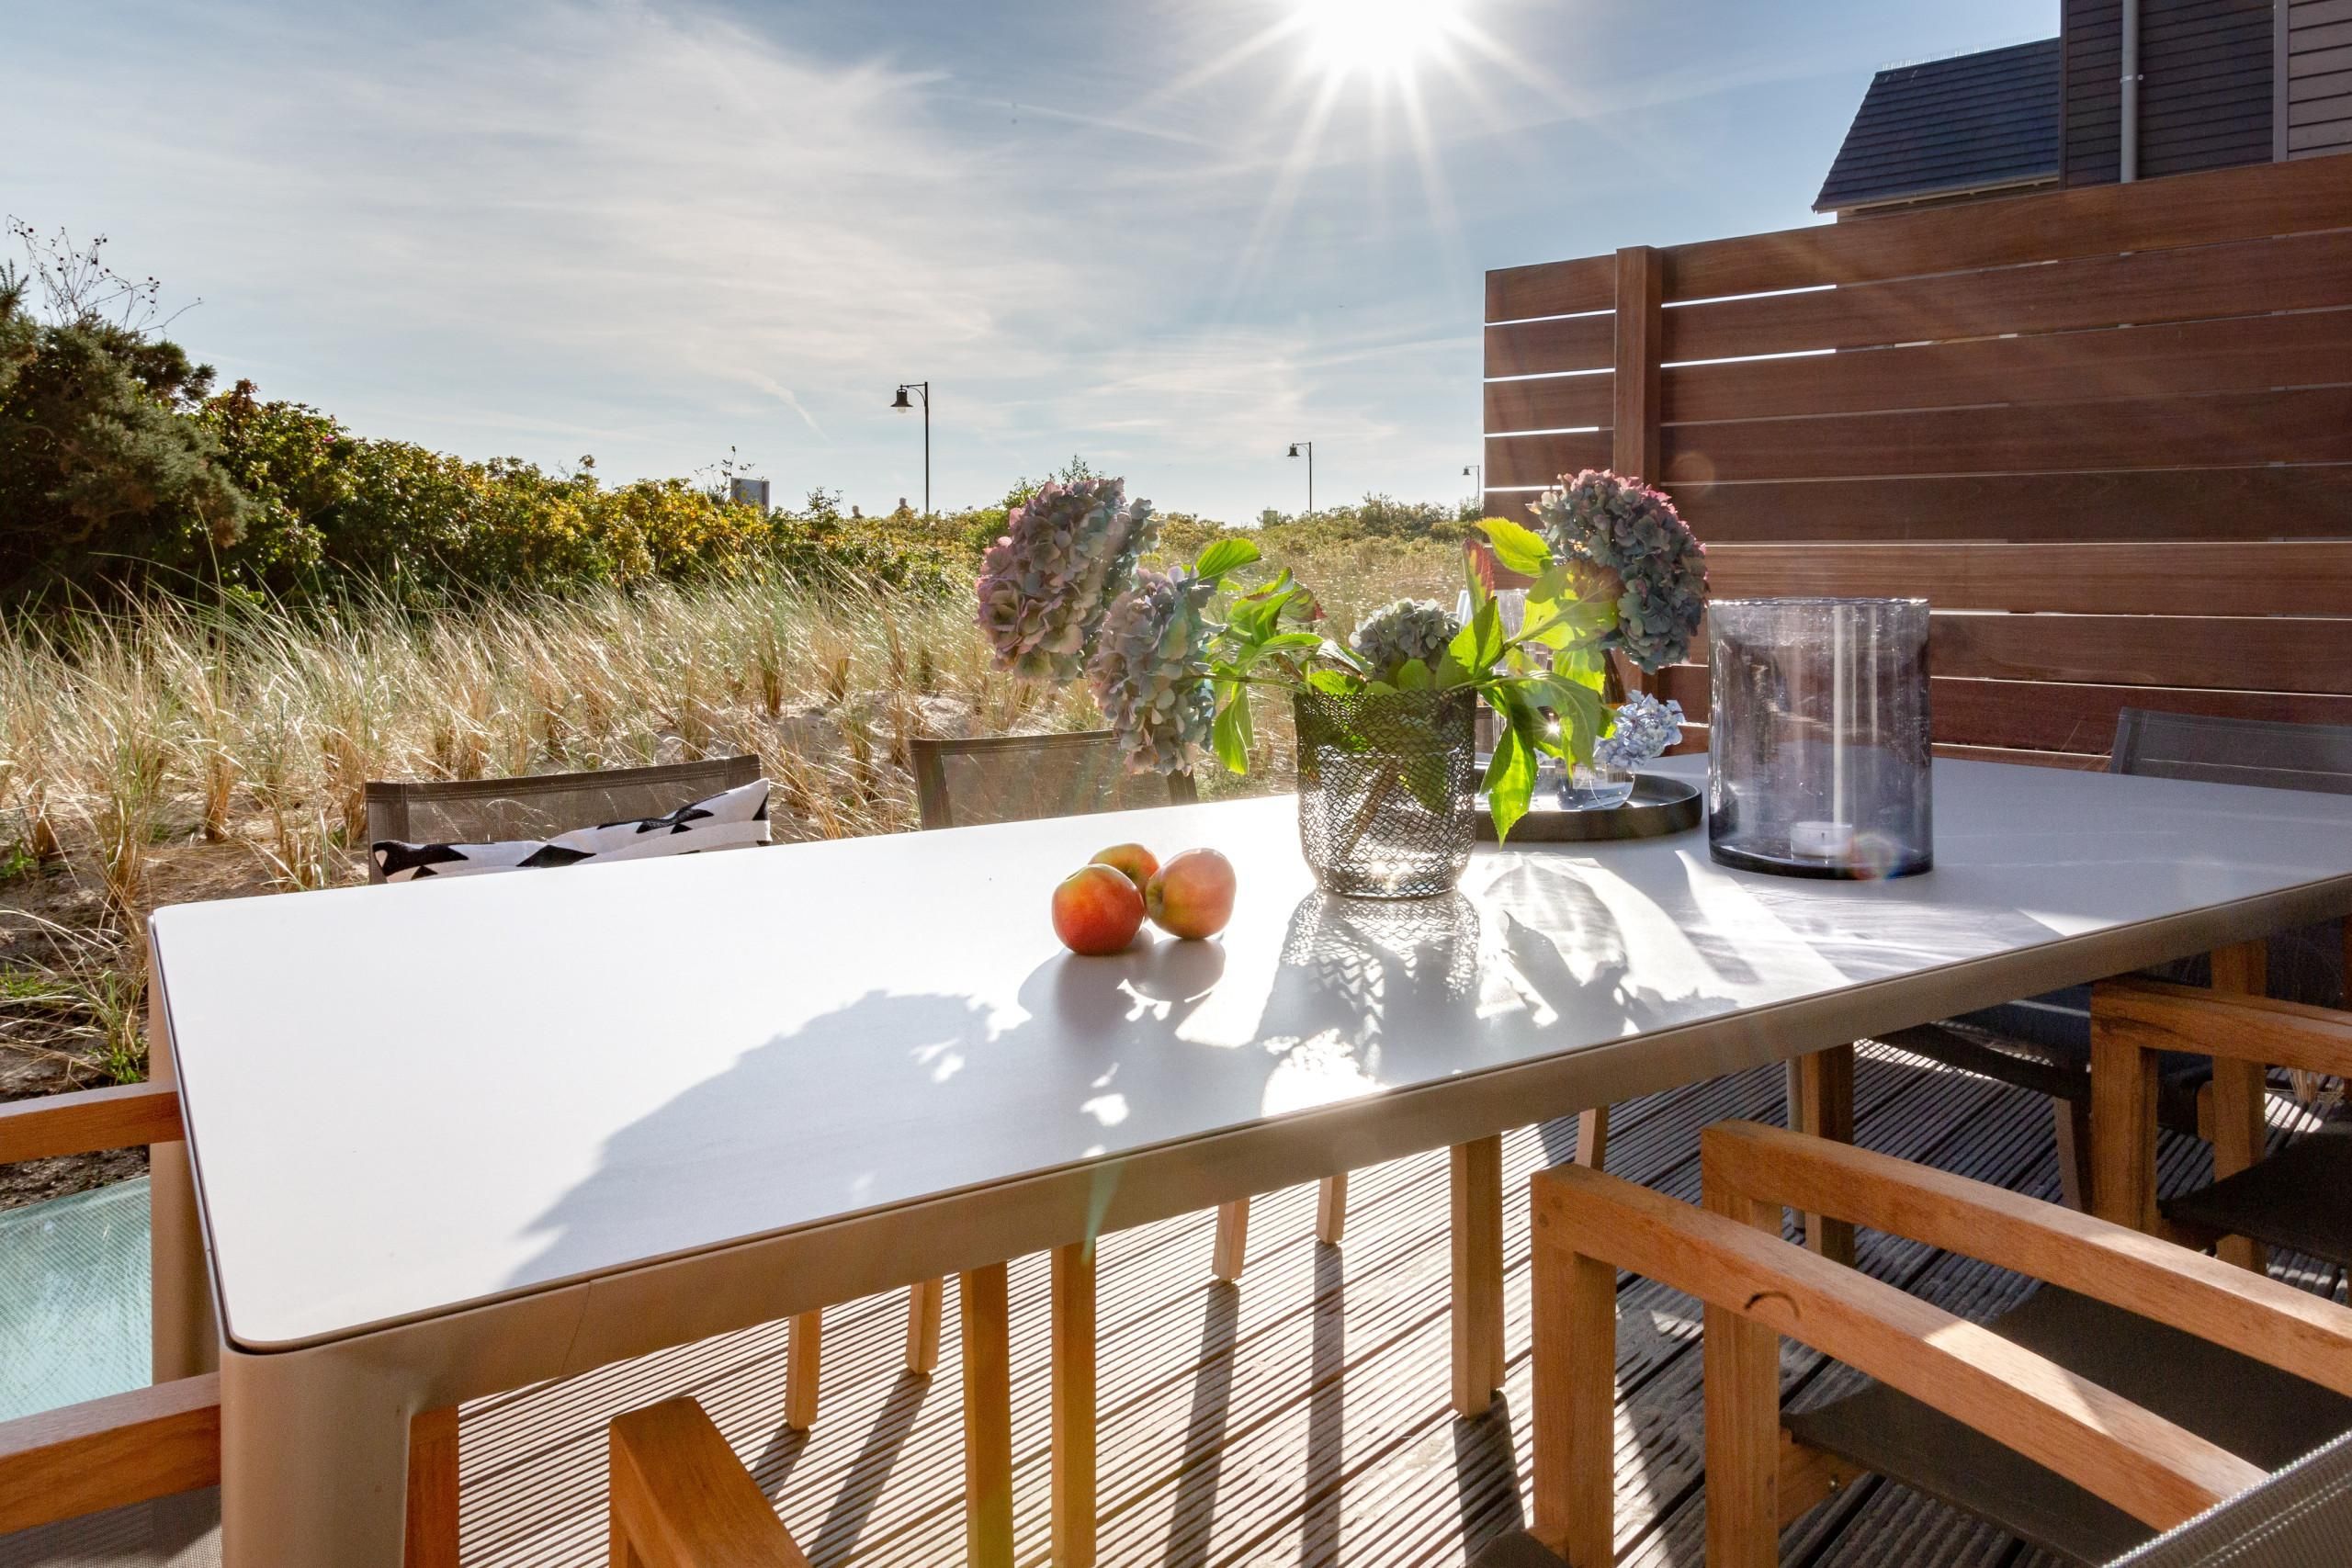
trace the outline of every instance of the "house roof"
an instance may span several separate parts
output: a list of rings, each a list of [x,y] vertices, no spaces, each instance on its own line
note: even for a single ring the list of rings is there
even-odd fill
[[[2061,39],[2052,39],[1880,71],[1872,80],[1814,207],[1819,212],[2056,177],[2059,173],[2063,89]]]

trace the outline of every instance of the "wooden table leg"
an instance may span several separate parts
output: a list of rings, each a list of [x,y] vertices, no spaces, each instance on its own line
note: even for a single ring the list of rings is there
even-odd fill
[[[1453,1404],[1458,1416],[1472,1418],[1486,1413],[1501,1383],[1504,1362],[1503,1345],[1501,1141],[1497,1135],[1453,1146],[1451,1152],[1452,1309]]]
[[[1215,1241],[1213,1254],[1213,1270],[1217,1279],[1229,1282],[1238,1281],[1245,1267],[1250,1200],[1244,1199],[1219,1205],[1216,1213]]]
[[[909,1371],[926,1378],[934,1372],[939,1361],[944,1280],[933,1279],[909,1288],[906,1365]]]
[[[407,1496],[404,1568],[458,1568],[458,1410],[450,1405],[419,1415],[412,1423]]]
[[[1854,1136],[1854,1047],[1848,1043],[1793,1059],[1788,1065],[1790,1121],[1792,1130],[1850,1145]],[[1855,1258],[1855,1236],[1852,1224],[1809,1213],[1804,1217],[1807,1247],[1834,1261],[1852,1265]]]
[[[786,1372],[785,1424],[795,1430],[811,1429],[819,1412],[821,1351],[821,1312],[810,1312],[796,1315],[789,1320]]]
[[[2157,1059],[2102,1020],[2095,1001],[2091,1022],[2093,1213],[2101,1218],[2151,1234],[2156,1233],[2155,1170]]]
[[[1051,1254],[1051,1406],[1052,1562],[1056,1568],[1092,1568],[1096,1556],[1096,1393],[1095,1251],[1091,1242],[1061,1246]]]
[[[2212,1169],[2216,1181],[2247,1169],[2263,1156],[2267,1143],[2267,1070],[2263,1064],[2217,1057],[2212,1058]],[[2212,987],[2217,991],[2262,996],[2267,990],[2267,943],[2257,941],[2217,949],[2211,957]],[[2233,1235],[2221,1238],[2215,1252],[2223,1260],[2257,1272],[2267,1271],[2266,1249],[2249,1237]]]
[[[1318,1241],[1336,1246],[1343,1241],[1348,1176],[1342,1173],[1323,1179],[1318,1190],[1317,1234]]]
[[[959,1276],[965,1446],[967,1568],[1013,1568],[1012,1469],[1009,1329],[1009,1280],[1007,1265],[998,1262]]]
[[[1610,1125],[1610,1107],[1603,1105],[1586,1110],[1578,1114],[1578,1131],[1574,1160],[1577,1164],[1596,1170],[1605,1169],[1606,1149]]]

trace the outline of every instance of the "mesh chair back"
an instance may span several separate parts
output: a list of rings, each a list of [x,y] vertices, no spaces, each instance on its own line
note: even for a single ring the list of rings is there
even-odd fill
[[[2125,708],[2120,711],[2109,770],[2115,773],[2337,794],[2352,794],[2352,727],[2299,724]]]
[[[370,782],[365,786],[370,842],[475,843],[542,839],[579,828],[664,815],[694,800],[754,782],[763,774],[760,757],[748,755],[668,765],[491,780],[422,783]],[[370,880],[381,880],[371,863]]]
[[[910,743],[922,826],[925,829],[1067,816],[1193,802],[1197,796],[1190,775],[1129,774],[1114,737],[1107,730],[1069,734],[954,739],[917,739]]]
[[[2116,1561],[2109,1568],[2335,1568],[2352,1551],[2352,1434],[2347,1434],[2256,1485]]]

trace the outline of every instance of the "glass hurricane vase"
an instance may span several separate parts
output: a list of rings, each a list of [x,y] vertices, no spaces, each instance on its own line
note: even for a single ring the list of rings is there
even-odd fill
[[[1453,891],[1468,861],[1475,837],[1475,694],[1467,691],[1340,695],[1313,691],[1295,695],[1300,835],[1304,855],[1325,893],[1359,897],[1410,899]]]

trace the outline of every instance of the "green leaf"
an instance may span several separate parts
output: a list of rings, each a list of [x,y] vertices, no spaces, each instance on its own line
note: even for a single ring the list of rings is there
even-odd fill
[[[1505,570],[1529,577],[1539,577],[1552,565],[1552,553],[1544,540],[1533,531],[1507,519],[1488,518],[1478,525],[1493,548],[1498,563]]]
[[[1256,542],[1240,538],[1226,538],[1212,544],[1197,558],[1193,569],[1193,576],[1203,579],[1214,579],[1261,559],[1261,552]]]
[[[1360,656],[1343,644],[1326,637],[1320,640],[1320,651],[1324,656],[1346,666],[1361,674],[1370,674],[1369,669]]]
[[[1351,694],[1358,687],[1358,679],[1338,671],[1316,670],[1307,672],[1306,679],[1308,685],[1328,694],[1342,696]]]
[[[1470,683],[1475,677],[1455,657],[1450,648],[1442,651],[1434,676],[1435,685],[1438,690],[1450,690]]]
[[[1501,730],[1484,782],[1490,811],[1496,824],[1498,841],[1507,841],[1511,828],[1525,815],[1532,797],[1536,770],[1533,751],[1514,725]]]
[[[1470,622],[1458,632],[1444,651],[1475,677],[1487,671],[1499,658],[1505,645],[1498,606],[1490,597],[1480,604]]]
[[[1366,695],[1379,695],[1395,694],[1397,688],[1386,682],[1376,679],[1364,681],[1363,690]]]
[[[1251,733],[1250,715],[1247,689],[1237,682],[1219,682],[1216,688],[1219,705],[1212,728],[1212,750],[1234,774],[1247,773]]]
[[[1403,660],[1396,671],[1395,684],[1401,691],[1429,690],[1433,686],[1434,678],[1429,665],[1418,659]]]

